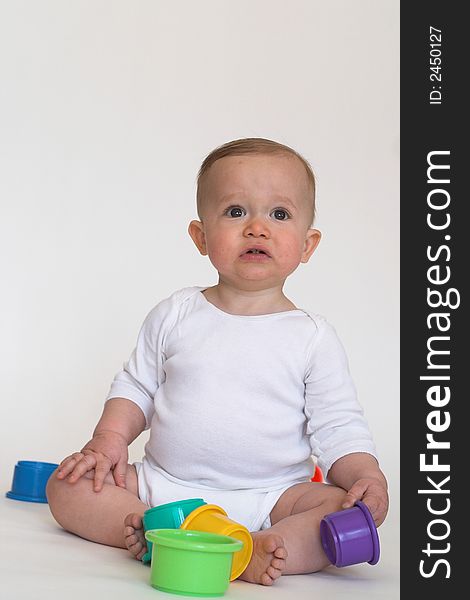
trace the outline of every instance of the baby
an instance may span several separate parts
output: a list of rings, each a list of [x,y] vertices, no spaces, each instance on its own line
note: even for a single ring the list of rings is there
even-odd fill
[[[351,506],[359,499],[367,503],[378,526],[384,521],[388,508],[387,482],[377,462],[374,444],[356,397],[345,354],[333,327],[321,316],[298,308],[282,292],[287,277],[302,263],[307,263],[319,244],[321,233],[313,228],[315,180],[308,162],[291,148],[269,140],[254,138],[231,141],[213,151],[203,162],[198,177],[197,204],[199,219],[191,221],[188,232],[200,253],[208,256],[218,273],[218,283],[211,287],[186,287],[157,304],[144,321],[131,357],[114,379],[102,415],[88,444],[63,460],[48,484],[47,495],[52,514],[63,528],[89,540],[127,549],[139,560],[147,550],[141,518],[147,508],[168,502],[196,497],[223,507],[231,518],[249,528],[254,542],[253,557],[240,579],[269,586],[283,574],[312,573],[330,564],[320,545],[319,523],[326,514]],[[142,462],[128,465],[128,445],[150,427],[150,435]],[[315,455],[328,483],[311,483]]]

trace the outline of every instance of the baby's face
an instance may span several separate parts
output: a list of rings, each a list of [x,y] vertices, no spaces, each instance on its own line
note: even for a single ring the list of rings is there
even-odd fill
[[[294,271],[300,262],[307,262],[319,242],[320,232],[310,228],[312,217],[312,191],[303,165],[295,156],[287,154],[268,154],[224,157],[215,162],[206,174],[202,186],[201,222],[193,221],[190,225],[189,232],[202,254],[207,254],[222,279],[242,289],[257,289],[282,285],[287,276]]]

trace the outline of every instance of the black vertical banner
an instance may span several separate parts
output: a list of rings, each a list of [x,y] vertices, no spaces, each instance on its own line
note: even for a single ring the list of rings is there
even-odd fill
[[[470,504],[467,490],[470,482],[469,421],[467,417],[468,392],[465,383],[470,374],[470,341],[466,311],[470,265],[470,218],[466,209],[470,202],[463,183],[470,169],[466,166],[469,106],[464,90],[469,70],[468,36],[462,3],[429,1],[401,3],[401,388],[401,598],[451,599],[468,596],[466,543],[470,530]]]

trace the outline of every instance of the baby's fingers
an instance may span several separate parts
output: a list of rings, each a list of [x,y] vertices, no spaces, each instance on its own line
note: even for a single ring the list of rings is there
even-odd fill
[[[69,475],[73,470],[79,461],[83,458],[83,454],[80,452],[76,452],[71,455],[67,457],[61,462],[57,471],[57,479],[63,479]]]
[[[100,492],[103,486],[104,481],[107,475],[110,471],[112,466],[111,460],[105,457],[100,457],[96,462],[94,480],[94,492]]]
[[[364,502],[368,507],[377,526],[379,526],[384,520],[388,510],[388,500],[375,495],[370,494],[366,494],[364,498]]]
[[[355,483],[347,493],[342,504],[342,509],[353,507],[357,500],[361,500],[363,498],[365,490],[366,490],[368,486]]]
[[[371,494],[367,494],[364,498],[364,502],[368,507],[375,521],[378,515],[380,507],[380,500],[376,496]]]
[[[127,456],[121,457],[117,464],[114,466],[113,473],[114,480],[116,485],[125,489],[126,487],[127,460]]]
[[[95,468],[97,460],[93,454],[82,454],[81,459],[77,462],[72,471],[68,477],[68,481],[71,483],[75,482],[86,473],[91,470]]]

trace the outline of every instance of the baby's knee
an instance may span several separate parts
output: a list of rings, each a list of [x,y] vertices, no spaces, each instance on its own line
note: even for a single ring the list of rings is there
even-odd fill
[[[57,479],[57,471],[54,471],[47,482],[46,489],[46,495],[50,510],[55,520],[65,529],[69,530],[68,523],[71,511],[76,510],[77,506],[77,502],[81,502],[79,497],[84,489],[83,481],[81,479],[72,484],[65,479]]]
[[[58,470],[56,469],[50,476],[47,482],[46,489],[46,494],[47,500],[50,505],[55,502],[57,495],[59,491],[59,484],[61,484],[64,482],[57,479],[57,474]]]
[[[66,485],[70,485],[64,480],[59,480],[57,477],[57,470],[50,475],[46,487],[46,495],[49,507],[55,519],[60,523],[58,517],[61,507],[65,500]]]
[[[52,510],[57,507],[63,502],[66,501],[69,491],[71,484],[65,479],[57,479],[57,469],[51,475],[48,480],[46,487],[46,495],[49,506]]]

